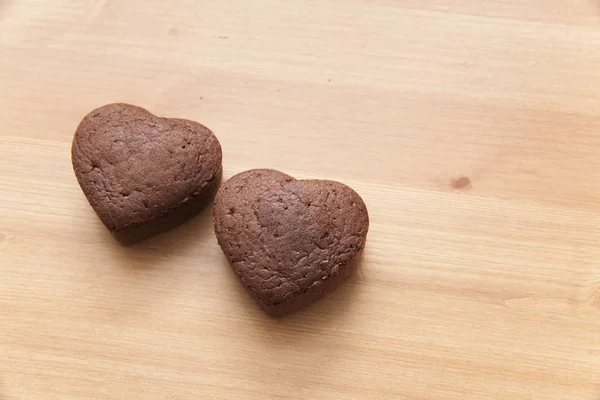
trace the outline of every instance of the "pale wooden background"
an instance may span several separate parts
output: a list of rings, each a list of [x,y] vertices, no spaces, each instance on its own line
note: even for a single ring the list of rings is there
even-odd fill
[[[585,0],[232,0],[228,1],[100,0],[0,0],[0,399],[376,399],[600,399],[600,2]],[[116,244],[97,219],[80,191],[71,169],[70,142],[77,123],[93,107],[116,101],[132,102],[161,115],[196,119],[214,130],[224,147],[225,177],[252,167],[273,167],[303,178],[333,178],[352,185],[368,203],[372,223],[363,265],[351,281],[317,305],[283,320],[269,320],[247,297],[226,264],[212,232],[210,210],[179,229],[129,249]]]

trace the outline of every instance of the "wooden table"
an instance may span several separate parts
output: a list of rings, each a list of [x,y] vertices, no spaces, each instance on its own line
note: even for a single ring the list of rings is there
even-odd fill
[[[595,0],[234,0],[228,1],[0,0],[0,399],[42,399],[517,399],[600,400],[600,3]],[[302,178],[328,178],[348,183],[364,197],[372,217],[364,263],[348,283],[319,303],[282,320],[266,318],[241,288],[216,243],[209,210],[180,228],[128,249],[115,243],[87,203],[71,171],[70,144],[76,124],[92,108],[115,101],[138,104],[158,114],[195,119],[214,129],[224,148],[225,178],[249,168],[272,167]]]

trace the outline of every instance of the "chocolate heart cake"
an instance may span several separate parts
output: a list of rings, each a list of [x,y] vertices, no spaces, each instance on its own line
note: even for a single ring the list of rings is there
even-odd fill
[[[180,119],[160,118],[142,108],[126,104],[110,104],[92,111],[79,123],[72,145],[72,163],[78,181],[86,197],[100,219],[118,241],[125,244],[132,243],[174,227],[198,213],[212,200],[218,188],[222,171],[222,153],[220,144],[214,134],[206,127],[196,122]]]
[[[367,209],[361,197],[349,187],[337,182],[322,180],[297,180],[283,173],[272,170],[250,170],[234,176],[223,185],[216,196],[213,213],[214,227],[218,242],[233,269],[247,289],[264,311],[273,316],[280,316],[296,310],[315,301],[333,290],[350,275],[364,247],[369,224]]]

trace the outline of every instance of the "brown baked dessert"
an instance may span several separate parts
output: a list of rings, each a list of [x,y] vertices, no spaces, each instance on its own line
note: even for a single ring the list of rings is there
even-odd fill
[[[100,219],[118,241],[124,244],[133,243],[176,226],[198,213],[214,198],[220,182],[222,171],[222,153],[220,144],[214,134],[206,127],[196,122],[180,119],[160,118],[142,108],[126,104],[109,104],[91,112],[79,123],[72,145],[72,163],[78,181],[86,197]]]
[[[350,275],[364,247],[369,224],[367,209],[361,197],[349,187],[337,182],[322,180],[297,180],[283,173],[272,170],[250,170],[234,176],[223,185],[216,196],[213,212],[214,227],[218,242],[236,274],[263,310],[274,316],[282,316],[311,303],[332,291]]]

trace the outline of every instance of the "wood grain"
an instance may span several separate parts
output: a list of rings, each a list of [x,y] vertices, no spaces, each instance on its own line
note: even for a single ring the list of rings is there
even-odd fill
[[[342,0],[232,1],[0,0],[0,399],[377,399],[517,399],[600,400],[600,45],[600,3],[589,0]],[[113,101],[131,102],[161,115],[195,119],[214,129],[224,148],[225,178],[249,168],[272,167],[300,177],[338,179],[356,188],[369,206],[372,223],[362,267],[349,283],[318,304],[281,321],[266,318],[243,292],[227,265],[213,235],[209,211],[176,230],[132,248],[119,247],[101,225],[81,193],[71,169],[70,144],[76,124],[92,108]]]

